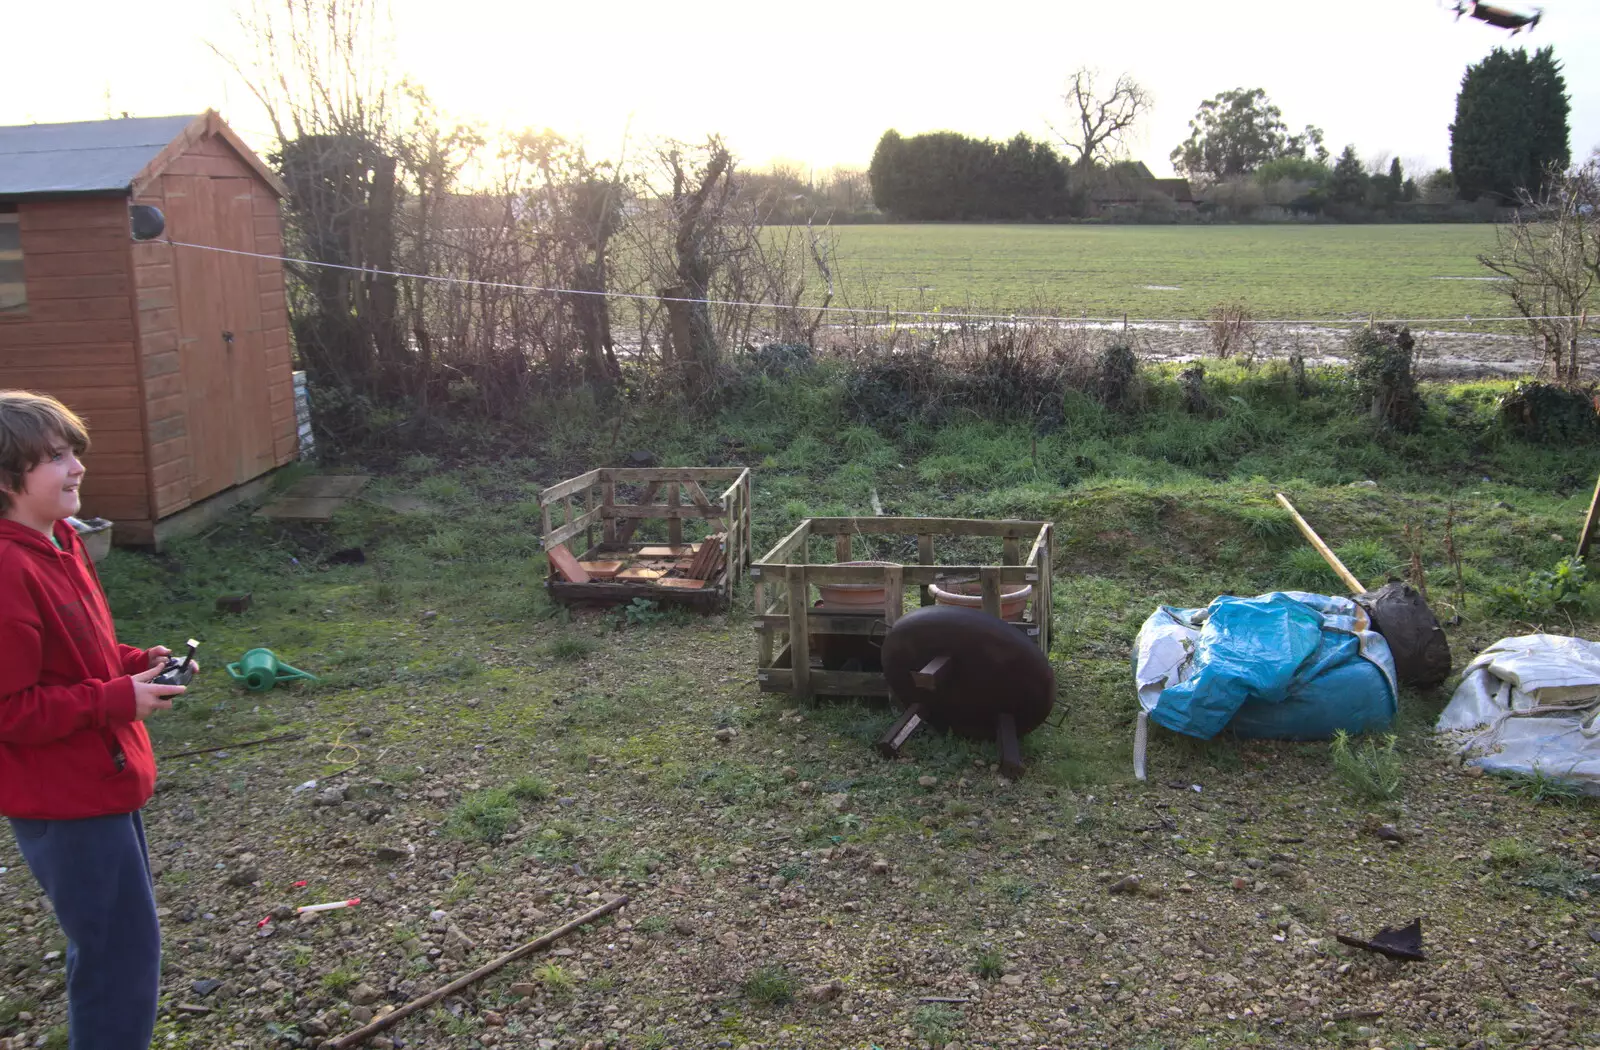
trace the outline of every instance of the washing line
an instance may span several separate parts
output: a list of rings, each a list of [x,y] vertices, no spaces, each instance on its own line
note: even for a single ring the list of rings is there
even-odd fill
[[[363,267],[165,239],[153,243],[360,274],[368,277],[383,276],[501,290],[555,295],[590,296],[636,301],[689,303],[766,310],[786,310],[805,313],[838,313],[869,317],[916,318],[939,321],[979,321],[1068,325],[1206,325],[1212,323],[1204,318],[1149,318],[1084,316],[1080,317],[1015,314],[986,314],[936,310],[915,311],[881,307],[871,308],[802,305],[734,300],[688,298],[629,292],[569,289]],[[1429,318],[1345,318],[1251,319],[1250,325],[1284,325],[1331,326],[1377,324],[1465,324],[1557,320],[1583,320],[1579,315],[1477,317],[1471,315]]]

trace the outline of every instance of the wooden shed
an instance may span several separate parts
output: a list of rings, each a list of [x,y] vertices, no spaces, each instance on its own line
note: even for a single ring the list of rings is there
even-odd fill
[[[277,177],[211,110],[199,115],[0,127],[0,386],[53,394],[88,419],[92,440],[83,492],[84,514],[113,519],[116,542],[153,546],[201,514],[298,455],[286,296],[281,262],[170,242],[274,256],[283,254],[279,204],[286,191]],[[166,233],[161,241],[134,242],[129,229],[132,204],[151,204],[165,213]]]

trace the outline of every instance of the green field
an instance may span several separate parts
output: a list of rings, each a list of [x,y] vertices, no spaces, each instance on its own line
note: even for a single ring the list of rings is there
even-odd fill
[[[1422,318],[1504,315],[1508,308],[1489,282],[1473,279],[1487,274],[1475,256],[1494,247],[1494,227],[1487,225],[1151,226],[951,225],[839,226],[839,303],[911,310],[950,309],[1153,319],[1203,317],[1218,304],[1243,301],[1258,318],[1350,319],[1367,317]]]

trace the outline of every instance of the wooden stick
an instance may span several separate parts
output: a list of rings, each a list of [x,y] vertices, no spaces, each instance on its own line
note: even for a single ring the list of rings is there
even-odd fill
[[[1355,595],[1366,593],[1367,589],[1360,582],[1344,565],[1301,515],[1297,511],[1284,494],[1276,493],[1277,500],[1289,512],[1300,531],[1350,590]]]
[[[321,1044],[327,1050],[341,1050],[358,1045],[409,1016],[479,980],[521,957],[548,946],[573,931],[619,909],[630,901],[624,894],[552,931],[407,1004],[351,1033]]]
[[[1593,537],[1600,514],[1600,482],[1598,482],[1578,541],[1576,556],[1581,559],[1585,557]]]
[[[304,737],[304,733],[290,733],[264,738],[184,751],[168,755],[157,756],[157,761],[165,761],[177,758],[263,745],[273,743],[285,742],[298,740]]]

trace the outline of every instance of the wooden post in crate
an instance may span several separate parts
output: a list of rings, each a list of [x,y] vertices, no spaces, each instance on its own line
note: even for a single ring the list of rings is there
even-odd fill
[[[667,505],[668,509],[668,545],[675,549],[681,546],[683,541],[683,532],[682,519],[680,515],[681,502],[680,483],[672,480],[668,485]]]
[[[1001,585],[999,568],[991,566],[985,566],[980,569],[980,583],[983,606],[984,611],[996,617],[1001,617]]]
[[[614,516],[615,506],[615,484],[608,470],[602,473],[602,513],[603,519],[602,534],[604,542],[608,544],[613,544],[617,542],[617,522]]]
[[[920,565],[930,566],[934,564],[934,543],[932,534],[920,534],[918,538],[918,553]],[[920,588],[920,606],[925,607],[934,604],[928,584],[923,584]]]
[[[809,610],[809,589],[805,564],[794,564],[786,567],[785,580],[788,591],[788,611],[790,619],[789,642],[792,669],[793,695],[802,699],[810,699],[810,663],[808,622]]]

